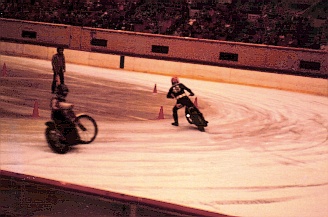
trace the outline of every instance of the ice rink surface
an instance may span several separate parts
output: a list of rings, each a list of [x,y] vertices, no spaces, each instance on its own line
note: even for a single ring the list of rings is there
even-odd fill
[[[50,89],[52,77],[51,63],[48,61],[5,56],[0,55],[1,68],[5,62],[8,73],[6,77],[0,77],[0,132],[1,136],[0,157],[1,169],[14,172],[136,196],[163,201],[224,214],[251,217],[328,217],[328,101],[327,97],[270,89],[180,78],[180,82],[191,88],[196,95],[199,107],[209,122],[206,132],[200,132],[183,118],[183,110],[179,111],[179,127],[172,126],[171,110],[175,102],[171,99],[166,99],[166,94],[170,86],[170,77],[164,76],[67,64],[66,83],[71,90],[67,100],[74,103],[76,112],[86,113],[95,118],[99,127],[99,135],[91,145],[77,146],[65,155],[54,154],[48,147],[44,135],[45,123],[50,117],[49,103],[51,96]],[[31,117],[35,102],[38,102],[39,118]],[[163,106],[165,119],[156,120],[161,106]],[[157,93],[152,92],[156,83]]]

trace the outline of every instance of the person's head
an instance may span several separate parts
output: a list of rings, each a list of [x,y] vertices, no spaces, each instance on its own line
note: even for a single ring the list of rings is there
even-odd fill
[[[57,47],[57,53],[59,54],[63,54],[64,50],[64,48],[60,46],[61,47]]]
[[[171,80],[172,85],[174,85],[179,83],[179,81],[178,77],[174,76],[176,77],[172,77]]]
[[[56,91],[56,95],[61,98],[66,98],[66,95],[67,97],[69,90],[68,88],[65,84],[61,84],[57,86]]]

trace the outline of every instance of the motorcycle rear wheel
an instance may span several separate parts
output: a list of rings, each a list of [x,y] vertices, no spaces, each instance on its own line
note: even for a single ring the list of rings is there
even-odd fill
[[[205,132],[205,130],[204,126],[197,126],[198,130],[202,132]]]
[[[47,126],[45,133],[46,139],[49,146],[53,152],[60,154],[64,154],[68,152],[70,148],[68,145],[62,143],[59,138],[60,136],[60,132],[59,132],[55,129],[48,127]]]

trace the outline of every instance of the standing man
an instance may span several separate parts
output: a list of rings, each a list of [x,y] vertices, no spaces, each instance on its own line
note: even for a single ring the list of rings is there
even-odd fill
[[[55,91],[57,84],[56,85],[57,77],[58,76],[60,80],[60,84],[64,84],[64,73],[66,70],[65,57],[63,51],[64,53],[64,48],[62,47],[57,47],[57,53],[53,55],[52,60],[53,77],[52,88],[52,93],[55,93]]]

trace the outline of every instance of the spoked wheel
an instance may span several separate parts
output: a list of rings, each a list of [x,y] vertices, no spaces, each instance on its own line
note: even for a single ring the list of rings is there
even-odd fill
[[[60,132],[58,132],[58,130],[47,127],[46,130],[45,134],[47,142],[50,148],[55,152],[60,154],[64,154],[68,152],[70,148],[68,145],[61,143],[60,139]]]
[[[95,120],[91,117],[87,115],[80,115],[76,117],[77,125],[76,123],[77,127],[78,133],[80,137],[80,143],[83,144],[88,144],[94,141],[96,137],[98,132],[98,128]]]
[[[185,115],[187,120],[189,124],[193,124],[193,122],[191,118],[191,115],[188,113]]]
[[[187,106],[185,109],[185,116],[189,124],[193,124],[193,121],[191,117],[189,108]]]
[[[200,132],[205,132],[205,127],[207,126],[207,122],[203,119],[202,115],[200,114],[199,113],[195,108],[191,107],[187,108],[186,106],[185,114],[187,121],[191,124],[195,124]]]

